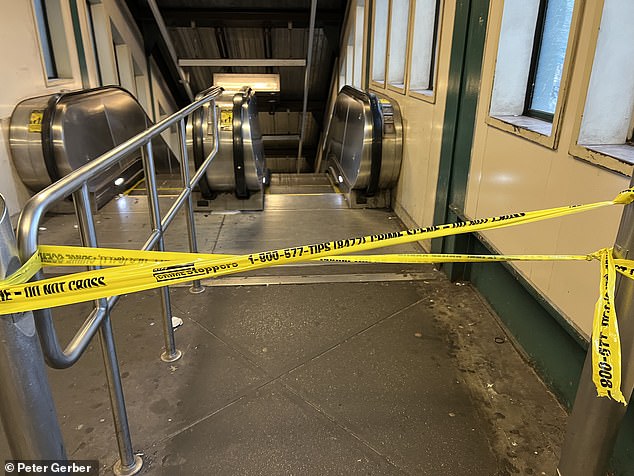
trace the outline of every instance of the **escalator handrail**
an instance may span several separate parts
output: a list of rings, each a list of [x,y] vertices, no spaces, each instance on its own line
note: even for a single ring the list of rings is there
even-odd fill
[[[235,196],[240,199],[245,199],[249,198],[249,192],[246,180],[246,173],[244,163],[244,150],[243,127],[243,123],[245,119],[243,116],[243,106],[253,99],[253,90],[245,86],[241,91],[235,94],[233,98],[233,118],[232,123],[233,145],[233,157],[235,185]],[[246,120],[249,120],[247,112]]]
[[[373,123],[372,136],[371,158],[370,177],[368,185],[364,194],[369,197],[373,196],[378,192],[382,161],[382,142],[383,120],[379,102],[376,95],[372,93],[368,93]]]
[[[203,131],[203,126],[205,114],[205,108],[200,108],[192,114],[192,152],[194,164],[197,169],[200,167],[205,160],[205,155]],[[205,173],[197,183],[203,198],[208,199],[212,199],[214,194]],[[212,86],[196,94],[195,100],[199,100],[218,86]],[[220,138],[216,137],[216,141]]]
[[[58,181],[61,177],[55,158],[54,145],[52,138],[52,132],[53,122],[55,118],[55,111],[56,107],[63,95],[58,93],[51,96],[48,101],[46,107],[43,112],[41,130],[41,144],[44,163],[48,175],[52,183]]]
[[[200,108],[192,114],[192,152],[194,164],[197,170],[205,160],[204,142],[203,133],[203,127],[205,112],[205,108]],[[204,199],[209,199],[213,198],[213,192],[205,174],[198,183],[198,186]]]

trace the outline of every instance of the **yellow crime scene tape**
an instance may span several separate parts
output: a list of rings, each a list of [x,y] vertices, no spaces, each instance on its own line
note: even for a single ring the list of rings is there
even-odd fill
[[[599,259],[602,264],[601,294],[595,310],[592,339],[593,353],[593,378],[599,395],[624,403],[625,399],[620,389],[621,377],[620,344],[614,304],[614,285],[616,270],[634,280],[634,262],[626,260],[613,260],[611,248],[586,255],[490,255],[410,254],[341,256],[346,253],[363,251],[439,237],[519,225],[583,212],[617,204],[628,204],[634,201],[634,189],[626,189],[613,200],[504,215],[461,222],[371,235],[240,255],[201,254],[41,245],[36,253],[15,273],[0,283],[0,315],[72,304],[207,278],[213,278],[267,267],[308,261],[398,263],[479,262],[520,260],[527,261],[557,260],[562,261]],[[107,268],[81,272],[32,282],[28,281],[44,266],[86,266]]]

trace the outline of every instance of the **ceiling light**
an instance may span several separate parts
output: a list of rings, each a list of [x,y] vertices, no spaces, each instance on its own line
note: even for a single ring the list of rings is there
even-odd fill
[[[257,92],[280,92],[280,78],[279,74],[241,74],[215,73],[213,76],[213,85],[220,86],[229,91],[238,91],[244,86],[248,86]]]

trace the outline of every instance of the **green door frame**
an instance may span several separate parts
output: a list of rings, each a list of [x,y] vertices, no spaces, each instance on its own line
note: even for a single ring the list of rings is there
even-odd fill
[[[458,221],[464,214],[466,191],[469,173],[481,74],[482,59],[484,51],[489,4],[489,0],[457,0],[456,5],[446,105],[443,127],[440,162],[434,216],[434,223],[446,223]],[[440,238],[432,241],[432,253],[466,253],[469,247],[469,235],[458,235],[453,237]],[[444,270],[452,280],[468,279],[468,265],[459,263],[444,265]]]

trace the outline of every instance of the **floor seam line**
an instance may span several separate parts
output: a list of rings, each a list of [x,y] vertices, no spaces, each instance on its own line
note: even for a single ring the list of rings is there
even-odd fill
[[[280,376],[289,374],[294,371],[310,363],[328,353],[344,344],[350,340],[362,334],[380,324],[417,305],[424,301],[427,298],[422,298],[404,307],[360,330],[355,333],[350,335],[339,342],[326,349],[308,360],[297,365]]]
[[[218,226],[218,231],[215,238],[214,245],[212,249],[212,254],[215,253],[216,248],[218,244],[221,232],[224,225],[224,220],[225,222],[226,215],[222,215],[222,219],[219,228]]]
[[[237,349],[229,343],[213,332],[201,323],[190,317],[188,318],[206,332],[215,338],[222,343],[222,344],[242,357],[265,375],[268,377],[272,378],[271,382],[275,380],[278,377],[273,377],[263,368],[256,362],[242,351],[241,349]]]
[[[300,399],[309,406],[317,413],[322,416],[349,435],[376,454],[385,460],[391,466],[409,475],[409,473],[395,464],[389,457],[382,453],[359,435],[358,435],[351,429],[341,424],[332,416],[317,406],[312,402],[308,400],[289,385],[282,381],[281,383],[284,387],[287,390]]]

